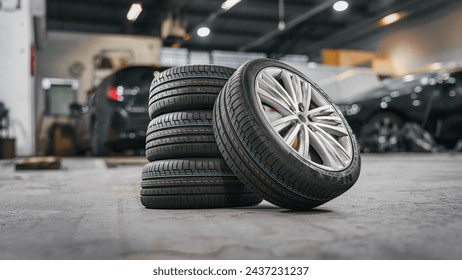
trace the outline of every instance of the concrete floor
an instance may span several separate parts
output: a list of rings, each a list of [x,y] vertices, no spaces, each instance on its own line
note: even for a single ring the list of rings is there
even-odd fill
[[[462,259],[462,155],[433,155],[362,155],[362,176],[352,189],[340,197],[312,211],[296,212],[278,208],[265,202],[256,207],[206,210],[152,210],[143,208],[138,199],[140,175],[144,159],[114,160],[108,169],[103,159],[63,159],[64,171],[13,171],[13,161],[4,160],[0,162],[0,259]]]

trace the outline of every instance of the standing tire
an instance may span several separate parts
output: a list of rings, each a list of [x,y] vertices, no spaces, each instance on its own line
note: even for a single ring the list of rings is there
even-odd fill
[[[190,159],[162,160],[149,163],[143,168],[142,175],[141,203],[148,208],[166,209],[177,208],[210,208],[251,206],[256,205],[263,200],[245,186],[238,180],[227,166],[223,159],[216,159]]]
[[[189,65],[187,66],[175,67],[164,71],[157,77],[153,79],[150,90],[149,103],[149,114],[152,119],[162,114],[179,111],[190,110],[212,110],[215,101],[220,91],[226,82],[236,69],[212,65]]]
[[[293,209],[309,209],[321,205],[345,192],[357,181],[360,171],[360,157],[357,144],[350,127],[337,107],[321,89],[299,71],[283,63],[268,59],[257,59],[242,65],[233,75],[222,90],[214,108],[214,131],[219,149],[228,165],[244,185],[251,187],[264,199],[281,207]]]
[[[221,156],[217,146],[212,127],[212,111],[190,111],[188,112],[179,112],[164,114],[153,119],[150,123],[147,130],[146,147],[146,156],[149,161],[162,159],[187,158],[196,158],[200,157],[211,158],[220,158]]]

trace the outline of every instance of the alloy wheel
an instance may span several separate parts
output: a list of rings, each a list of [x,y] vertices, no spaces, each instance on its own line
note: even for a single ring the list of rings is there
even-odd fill
[[[346,127],[334,105],[321,95],[315,86],[298,75],[288,70],[275,67],[268,67],[261,70],[256,77],[255,90],[261,103],[261,107],[274,131],[283,139],[285,143],[297,152],[302,158],[323,169],[331,171],[337,171],[345,169],[352,162],[353,152],[351,138]]]

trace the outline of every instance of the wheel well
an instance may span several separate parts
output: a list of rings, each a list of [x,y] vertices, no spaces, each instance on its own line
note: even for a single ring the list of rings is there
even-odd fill
[[[385,109],[387,110],[383,110],[374,112],[368,116],[367,121],[362,125],[366,124],[369,120],[371,120],[378,115],[382,113],[389,113],[395,115],[401,119],[404,123],[407,118],[403,113],[397,110],[389,109]]]
[[[356,126],[357,128],[357,134],[358,136],[362,135],[363,132],[365,127],[377,116],[380,114],[387,113],[388,113],[392,114],[396,116],[404,123],[406,120],[407,119],[405,115],[397,110],[387,109],[388,110],[383,110],[372,112],[374,113],[369,114],[367,118],[363,120],[362,124],[360,126]],[[354,125],[358,125],[357,123]]]
[[[96,121],[96,116],[94,115],[92,115],[90,119],[90,130],[93,135],[93,131]]]

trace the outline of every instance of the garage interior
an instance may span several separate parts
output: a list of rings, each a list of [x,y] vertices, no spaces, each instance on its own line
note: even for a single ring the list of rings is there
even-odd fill
[[[462,32],[462,2],[453,0],[357,0],[337,1],[309,0],[245,0],[239,1],[189,0],[0,0],[0,60],[3,66],[0,73],[0,259],[54,260],[59,259],[232,259],[462,259],[462,210]],[[122,102],[117,85],[110,77],[130,67],[149,67],[149,82],[167,68],[193,64],[210,64],[236,68],[253,59],[274,59],[294,67],[322,88],[342,112],[355,134],[361,153],[361,175],[352,188],[338,197],[311,210],[289,210],[265,201],[255,206],[202,209],[148,209],[140,203],[141,170],[149,162],[145,155],[146,132],[133,129],[144,116],[149,124],[147,100],[141,105],[127,98],[144,88],[140,83],[132,93],[124,91],[128,114],[107,122],[108,128],[102,129],[98,93],[105,84],[113,83],[103,97]],[[119,133],[122,122],[125,130]]]

